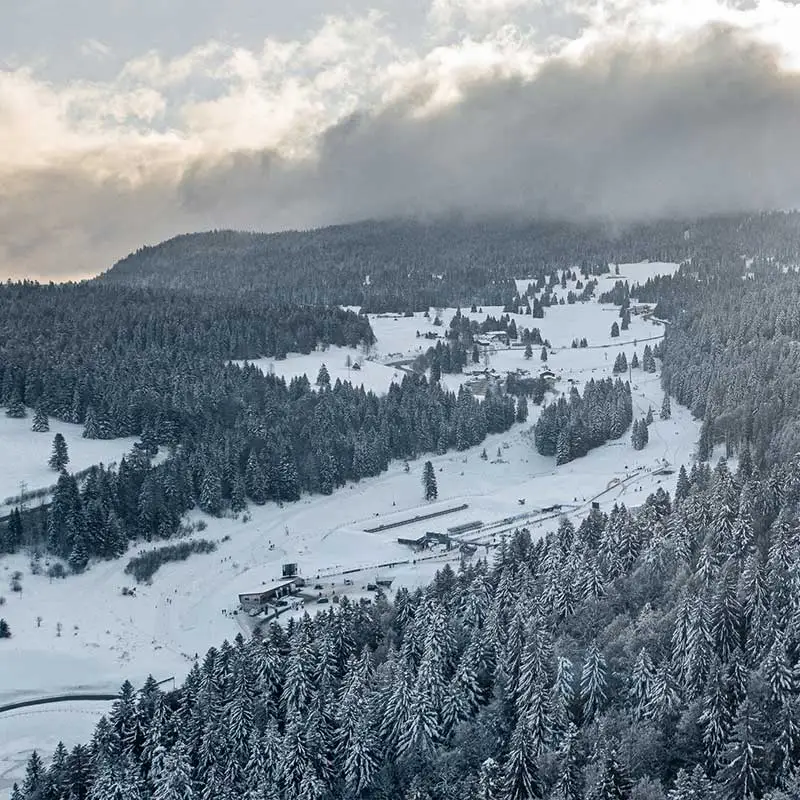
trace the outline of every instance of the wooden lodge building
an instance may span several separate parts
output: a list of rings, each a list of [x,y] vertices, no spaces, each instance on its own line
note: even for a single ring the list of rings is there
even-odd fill
[[[285,596],[294,593],[300,584],[299,580],[296,576],[291,578],[286,578],[271,584],[267,584],[255,591],[238,594],[239,602],[243,610],[247,611],[264,609],[268,604]]]

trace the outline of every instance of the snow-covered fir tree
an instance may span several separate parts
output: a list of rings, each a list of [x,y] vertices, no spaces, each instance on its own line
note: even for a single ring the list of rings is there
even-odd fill
[[[438,497],[438,490],[435,472],[432,462],[426,461],[424,465],[422,478],[424,491],[424,496],[427,501],[434,500]]]

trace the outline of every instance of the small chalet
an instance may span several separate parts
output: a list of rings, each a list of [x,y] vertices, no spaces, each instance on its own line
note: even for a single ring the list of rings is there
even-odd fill
[[[550,370],[543,370],[540,374],[539,378],[549,383],[555,382],[556,378],[556,374]]]
[[[487,331],[477,337],[476,342],[479,346],[486,347],[500,343],[508,347],[510,342],[510,338],[506,330],[496,330],[494,331]]]

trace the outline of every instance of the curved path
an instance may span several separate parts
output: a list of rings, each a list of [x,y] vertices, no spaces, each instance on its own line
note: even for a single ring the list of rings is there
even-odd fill
[[[76,701],[112,701],[120,698],[120,692],[111,693],[107,692],[75,692],[17,701],[11,703],[0,705],[0,714],[10,711],[29,707]],[[160,686],[171,681],[174,683],[175,677],[171,676],[156,682],[155,686]]]
[[[0,714],[10,711],[35,706],[76,701],[112,701],[120,698],[119,693],[77,693],[75,694],[66,694],[19,701],[0,706]]]

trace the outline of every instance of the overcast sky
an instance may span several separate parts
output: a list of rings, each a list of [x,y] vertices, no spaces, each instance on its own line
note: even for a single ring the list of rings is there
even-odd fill
[[[221,227],[273,230],[355,220],[367,217],[452,211],[625,220],[721,211],[800,206],[800,5],[784,0],[295,0],[283,3],[267,0],[8,0],[0,13],[0,276],[62,279],[96,274],[136,247],[187,231]]]

